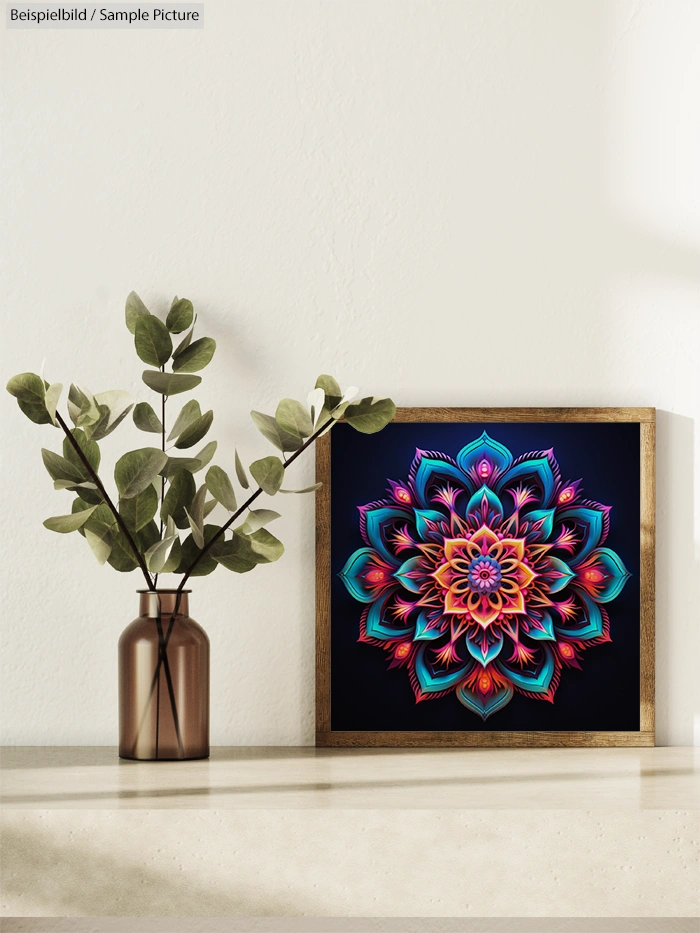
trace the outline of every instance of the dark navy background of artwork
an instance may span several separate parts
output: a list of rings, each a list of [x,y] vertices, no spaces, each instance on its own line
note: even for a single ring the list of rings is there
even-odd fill
[[[492,424],[394,423],[377,435],[364,435],[341,423],[331,433],[331,728],[335,731],[528,731],[639,731],[640,628],[639,624],[640,492],[639,424],[632,423],[500,423]],[[357,642],[362,605],[349,595],[338,575],[350,554],[364,544],[359,533],[358,506],[386,497],[387,479],[405,480],[417,448],[444,453],[454,459],[461,448],[484,432],[510,449],[515,458],[529,452],[553,448],[564,480],[582,479],[583,496],[612,507],[610,533],[605,543],[620,555],[631,576],[622,592],[607,608],[610,616],[612,642],[585,650],[580,670],[564,668],[553,704],[515,694],[509,705],[484,722],[459,702],[454,694],[416,704],[405,668],[388,670],[388,657],[381,648]]]

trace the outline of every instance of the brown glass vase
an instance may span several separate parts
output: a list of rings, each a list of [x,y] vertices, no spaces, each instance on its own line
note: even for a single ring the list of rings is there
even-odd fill
[[[140,615],[126,627],[119,640],[119,695],[120,729],[119,754],[121,758],[137,760],[189,760],[209,757],[209,639],[202,627],[189,616],[188,591],[182,591],[176,615],[176,590],[140,591]]]

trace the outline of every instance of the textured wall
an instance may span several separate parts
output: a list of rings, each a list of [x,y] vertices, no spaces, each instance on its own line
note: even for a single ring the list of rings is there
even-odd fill
[[[320,370],[411,405],[656,405],[659,410],[658,731],[660,743],[687,744],[700,741],[697,466],[694,421],[699,412],[697,105],[700,63],[693,47],[700,10],[691,2],[240,3],[208,0],[204,31],[3,32],[4,226],[2,377],[45,364],[48,379],[147,395],[122,317],[123,298],[133,287],[159,311],[175,292],[194,299],[204,329],[220,346],[199,398],[215,406],[221,465],[231,465],[234,443],[252,460],[266,449],[246,417],[251,406],[269,410],[282,395],[303,396]],[[3,741],[17,744],[112,743],[116,740],[116,639],[135,611],[138,579],[98,567],[79,536],[60,537],[44,531],[40,521],[63,508],[40,464],[39,446],[58,444],[58,436],[23,419],[3,394]],[[221,571],[196,583],[192,613],[207,627],[213,642],[213,742],[302,744],[313,740],[313,520],[311,499],[290,497],[277,528],[289,551],[281,563],[240,578]],[[112,460],[131,429],[123,428],[103,445]],[[295,472],[300,485],[313,476],[309,458]]]

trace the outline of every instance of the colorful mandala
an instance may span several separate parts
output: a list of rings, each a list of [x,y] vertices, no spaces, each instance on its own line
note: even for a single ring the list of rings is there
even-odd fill
[[[484,720],[508,704],[516,691],[526,697],[553,701],[563,667],[577,667],[586,648],[610,641],[608,613],[604,607],[618,596],[630,576],[617,553],[602,545],[609,531],[611,507],[583,498],[580,480],[563,482],[553,449],[529,453],[514,460],[510,451],[485,433],[462,449],[455,461],[444,454],[418,450],[406,482],[389,481],[388,497],[360,507],[360,530],[366,545],[352,554],[339,575],[350,594],[366,606],[360,618],[360,641],[383,648],[390,658],[389,668],[406,668],[417,702],[454,692],[460,702]]]

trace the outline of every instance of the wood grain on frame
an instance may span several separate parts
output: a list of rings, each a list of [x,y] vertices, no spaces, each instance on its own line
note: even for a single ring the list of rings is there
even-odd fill
[[[544,732],[512,731],[344,732],[331,730],[330,646],[331,642],[331,582],[330,519],[331,471],[330,466],[331,432],[316,442],[316,481],[324,483],[316,495],[316,745],[323,747],[467,747],[576,747],[651,746],[655,744],[654,721],[655,685],[655,429],[656,411],[651,408],[397,408],[395,422],[449,423],[512,422],[632,422],[640,423],[640,731],[618,732]]]

